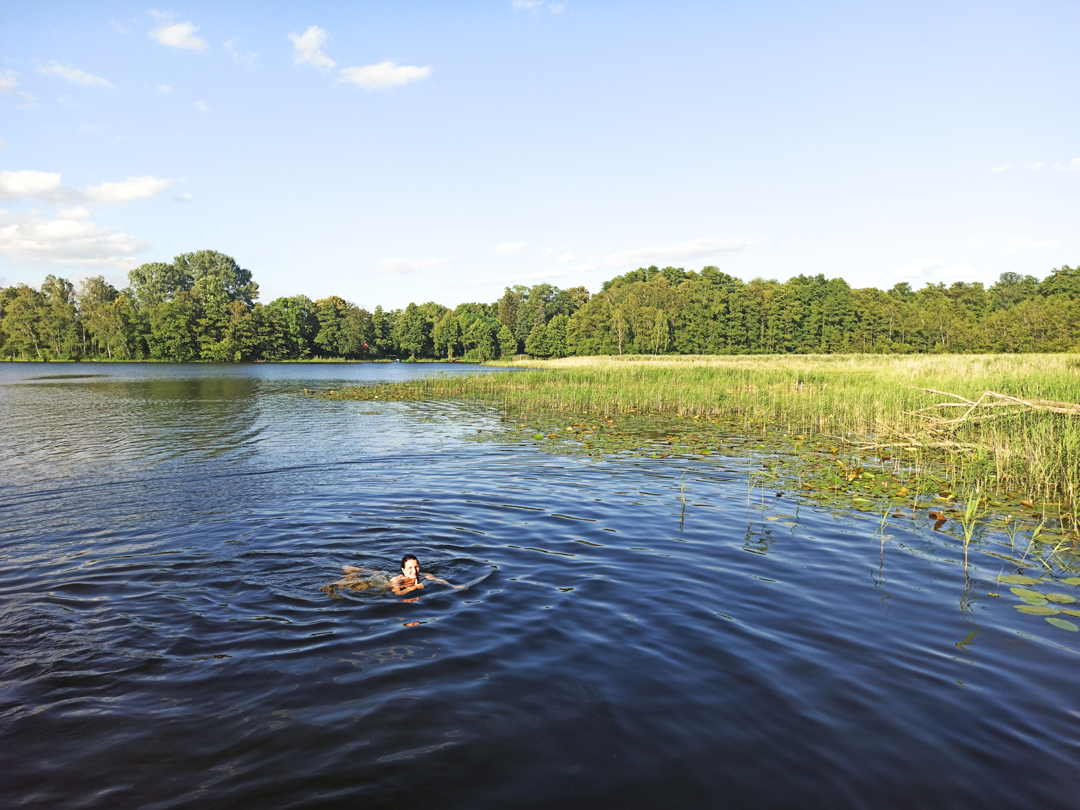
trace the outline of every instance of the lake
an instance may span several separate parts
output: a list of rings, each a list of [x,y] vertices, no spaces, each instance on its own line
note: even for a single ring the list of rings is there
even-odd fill
[[[500,427],[501,412],[478,404],[325,401],[303,392],[477,367],[409,364],[207,365],[0,363],[0,805],[51,808],[364,807],[950,807],[1077,807],[1080,742],[1080,634],[1015,609],[1023,601],[995,578],[1018,571],[997,554],[1006,538],[981,536],[965,583],[961,540],[923,520],[895,521],[883,546],[873,516],[769,493],[747,497],[754,459],[593,458],[555,454],[523,442],[475,441]],[[416,553],[424,569],[467,590],[430,583],[413,603],[380,589],[320,591],[351,564],[395,573],[405,552]],[[1037,591],[1080,597],[1080,589],[1028,566]]]

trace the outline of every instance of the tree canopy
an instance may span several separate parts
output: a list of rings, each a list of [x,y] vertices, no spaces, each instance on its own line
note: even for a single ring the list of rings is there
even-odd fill
[[[82,280],[77,290],[70,281],[50,275],[38,290],[23,284],[0,288],[0,350],[6,359],[43,360],[93,359],[239,362],[326,358],[487,360],[522,353],[540,357],[605,354],[902,353],[1080,351],[1080,267],[1061,266],[1043,278],[1006,272],[989,288],[980,283],[927,284],[917,291],[904,281],[888,289],[852,288],[842,279],[797,275],[784,282],[759,278],[745,282],[708,265],[699,271],[670,267],[639,268],[606,281],[595,296],[582,287],[563,289],[547,284],[508,287],[495,303],[463,303],[452,309],[433,302],[411,303],[402,310],[366,310],[336,295],[314,301],[303,295],[278,298],[263,306],[252,274],[223,252],[204,250],[178,255],[172,263],[146,263],[128,273],[129,286],[119,291],[100,276]]]

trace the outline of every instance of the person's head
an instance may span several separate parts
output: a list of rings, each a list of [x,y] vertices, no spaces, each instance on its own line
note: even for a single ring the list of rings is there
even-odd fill
[[[420,567],[419,562],[416,556],[412,554],[407,554],[402,557],[401,564],[401,570],[403,575],[411,579],[416,579],[420,572]]]

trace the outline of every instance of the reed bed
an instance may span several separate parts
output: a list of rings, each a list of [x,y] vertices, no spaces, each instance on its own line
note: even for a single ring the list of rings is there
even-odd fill
[[[737,418],[750,430],[778,428],[793,434],[824,434],[851,445],[936,453],[972,486],[1021,493],[1032,499],[1060,504],[1064,521],[1075,528],[1080,498],[1080,377],[1080,355],[1060,354],[878,356],[874,355],[668,356],[575,357],[556,360],[520,360],[521,370],[454,377],[439,375],[403,383],[333,392],[333,399],[478,399],[497,403],[510,410],[548,409],[585,414],[666,413],[685,416]],[[983,397],[989,391],[1001,398]]]

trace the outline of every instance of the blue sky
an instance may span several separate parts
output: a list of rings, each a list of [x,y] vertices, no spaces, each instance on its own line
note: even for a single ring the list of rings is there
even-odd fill
[[[1080,263],[1080,3],[1071,2],[795,3],[658,3],[528,0],[494,2],[190,3],[162,8],[119,2],[14,2],[0,10],[0,284],[39,283],[48,272],[76,279],[101,273],[120,287],[132,266],[207,247],[228,253],[253,272],[266,302],[279,295],[340,296],[366,307],[495,300],[507,284],[548,282],[597,290],[603,280],[641,265],[716,266],[743,279],[823,273],[859,286],[995,280],[1005,270],[1044,277],[1054,266]]]

